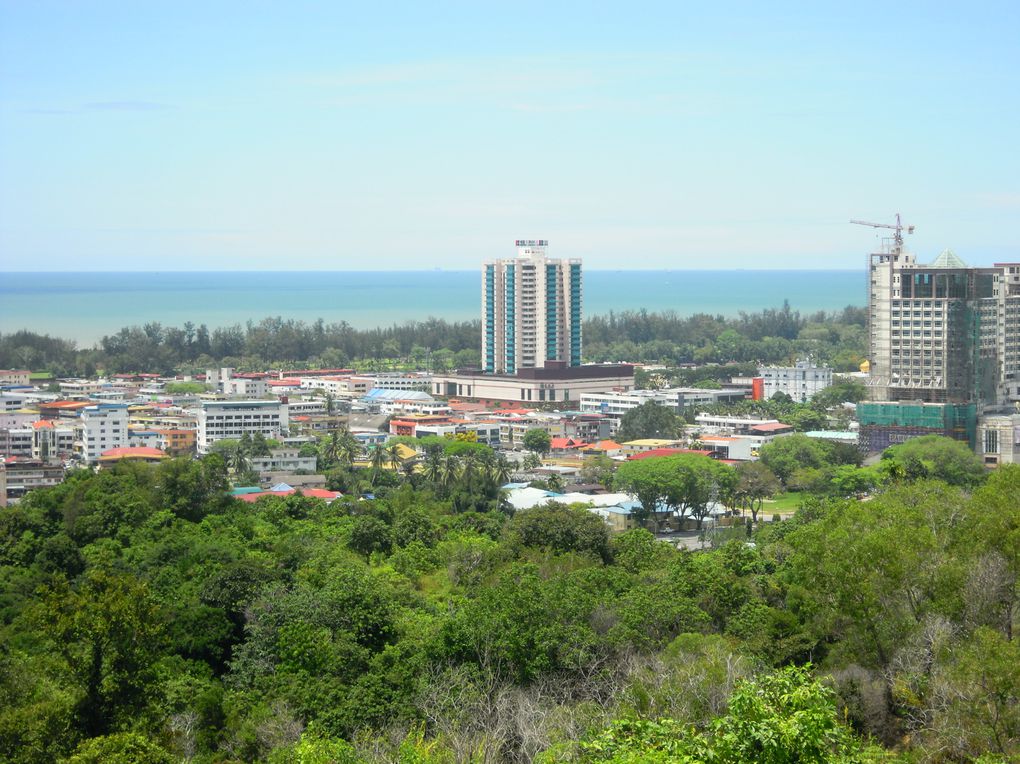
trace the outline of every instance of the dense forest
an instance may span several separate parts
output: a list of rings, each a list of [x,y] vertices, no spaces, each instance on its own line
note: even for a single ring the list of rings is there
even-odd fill
[[[323,502],[298,495],[246,503],[227,497],[229,471],[222,456],[72,473],[63,485],[34,492],[0,516],[0,759],[12,762],[348,762],[928,762],[1013,761],[1020,755],[1020,599],[1020,468],[1009,466],[988,475],[960,444],[933,439],[892,450],[877,468],[860,468],[832,450],[834,473],[875,469],[867,501],[820,491],[786,520],[743,524],[710,535],[705,550],[679,551],[641,528],[610,537],[600,518],[583,509],[551,505],[513,514],[498,494],[506,465],[476,443],[431,449],[416,469],[357,468],[370,478],[374,499]],[[784,481],[796,479],[804,439],[761,458]],[[731,487],[718,497],[738,505],[742,489],[716,465],[704,473]],[[640,490],[667,474],[650,469],[617,477]]]
[[[427,367],[441,371],[479,364],[480,322],[449,322],[437,318],[362,331],[343,323],[306,322],[272,317],[256,322],[212,329],[188,323],[181,327],[166,327],[156,323],[126,327],[104,338],[93,348],[78,348],[72,342],[24,331],[0,335],[0,368],[26,368],[58,374],[92,376],[98,369],[113,372],[200,370],[218,363],[246,370],[289,367],[342,368],[353,364],[362,368]],[[670,365],[693,363],[778,363],[808,355],[841,371],[855,370],[865,354],[865,312],[850,306],[837,313],[803,314],[785,306],[730,318],[705,314],[683,316],[675,312],[627,312],[587,318],[583,328],[585,360],[593,362],[622,361],[658,362]]]

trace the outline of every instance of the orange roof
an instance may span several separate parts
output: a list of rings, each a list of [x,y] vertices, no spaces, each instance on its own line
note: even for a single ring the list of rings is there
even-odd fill
[[[49,420],[38,420],[32,424],[34,429],[50,428],[54,428],[53,422]]]
[[[627,460],[637,460],[682,454],[690,454],[708,456],[714,452],[712,450],[700,449],[661,448],[660,448],[647,451],[630,456]]]
[[[40,407],[63,409],[71,409],[82,408],[95,405],[95,402],[89,401],[62,401],[54,401],[40,404]]]
[[[615,441],[607,439],[585,446],[583,450],[600,450],[604,451],[621,450],[623,446]]]
[[[166,458],[167,454],[163,451],[159,449],[150,447],[120,447],[101,452],[100,461],[112,461],[122,459],[159,459]]]

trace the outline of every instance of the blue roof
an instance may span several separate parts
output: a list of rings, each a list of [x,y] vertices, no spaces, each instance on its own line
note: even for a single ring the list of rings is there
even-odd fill
[[[430,401],[434,400],[430,395],[424,392],[415,390],[396,390],[381,388],[373,388],[363,397],[367,400],[378,401],[412,400],[423,401]]]

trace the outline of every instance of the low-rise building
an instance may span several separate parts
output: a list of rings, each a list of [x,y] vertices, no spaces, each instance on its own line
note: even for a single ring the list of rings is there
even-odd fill
[[[197,433],[195,429],[158,429],[159,438],[157,447],[172,455],[181,455],[194,453],[196,449]]]
[[[120,447],[107,450],[99,456],[98,461],[100,468],[108,467],[115,463],[122,461],[130,461],[156,464],[168,458],[168,455],[158,448],[139,446],[135,447]]]
[[[584,413],[601,413],[614,419],[617,424],[625,413],[650,401],[666,406],[679,415],[687,409],[723,403],[733,403],[747,398],[748,389],[742,388],[718,389],[708,389],[685,387],[675,387],[655,390],[641,389],[624,392],[586,393],[581,396],[579,409]]]
[[[432,374],[420,372],[397,373],[378,373],[364,376],[373,380],[374,389],[379,389],[429,392],[432,388]]]
[[[258,433],[267,438],[276,438],[289,432],[288,405],[277,400],[265,401],[204,401],[198,413],[197,451],[201,454],[208,453],[213,443],[225,439],[239,439],[246,433],[253,436]]]
[[[267,473],[314,472],[316,468],[316,456],[302,456],[299,449],[286,448],[272,449],[268,456],[253,456],[248,459],[252,470],[258,473]]]
[[[6,461],[5,468],[7,485],[6,492],[8,499],[15,499],[23,496],[29,491],[37,488],[50,487],[60,484],[64,478],[64,470],[61,465],[35,460],[29,460],[16,459]]]
[[[0,370],[0,387],[13,386],[26,386],[30,385],[31,372],[28,370]]]
[[[989,414],[980,417],[977,423],[977,443],[978,453],[989,468],[1005,464],[1020,464],[1020,414],[1012,413],[1010,414]]]
[[[488,374],[481,371],[467,371],[449,375],[435,375],[432,384],[432,394],[445,397],[469,398],[500,401],[537,402],[577,402],[583,394],[633,390],[634,386],[634,367],[628,364],[567,366],[563,362],[547,361],[544,367],[518,369],[517,374]]]
[[[683,441],[675,439],[668,439],[651,438],[647,439],[638,439],[621,443],[621,454],[628,457],[636,454],[659,449],[678,449],[683,448]]]
[[[794,366],[765,366],[760,368],[760,375],[763,381],[763,392],[765,399],[770,399],[780,392],[787,395],[796,402],[807,402],[813,395],[832,385],[832,369],[826,366],[816,366],[808,360],[798,360]]]
[[[33,450],[34,432],[32,427],[25,427],[21,428],[0,428],[0,458],[16,458],[31,459]]]

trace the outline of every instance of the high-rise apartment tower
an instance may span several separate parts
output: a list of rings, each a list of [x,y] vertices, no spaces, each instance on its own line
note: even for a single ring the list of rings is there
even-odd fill
[[[565,260],[546,258],[547,240],[516,240],[518,257],[485,262],[482,269],[482,366],[485,372],[493,374],[515,374],[519,369],[552,366],[581,366],[582,296],[581,260],[575,259]]]
[[[871,379],[870,399],[876,401],[911,401],[991,406],[1020,401],[1020,263],[1000,263],[988,268],[972,268],[947,249],[930,264],[917,263],[915,256],[905,251],[900,238],[869,257],[869,319]]]

